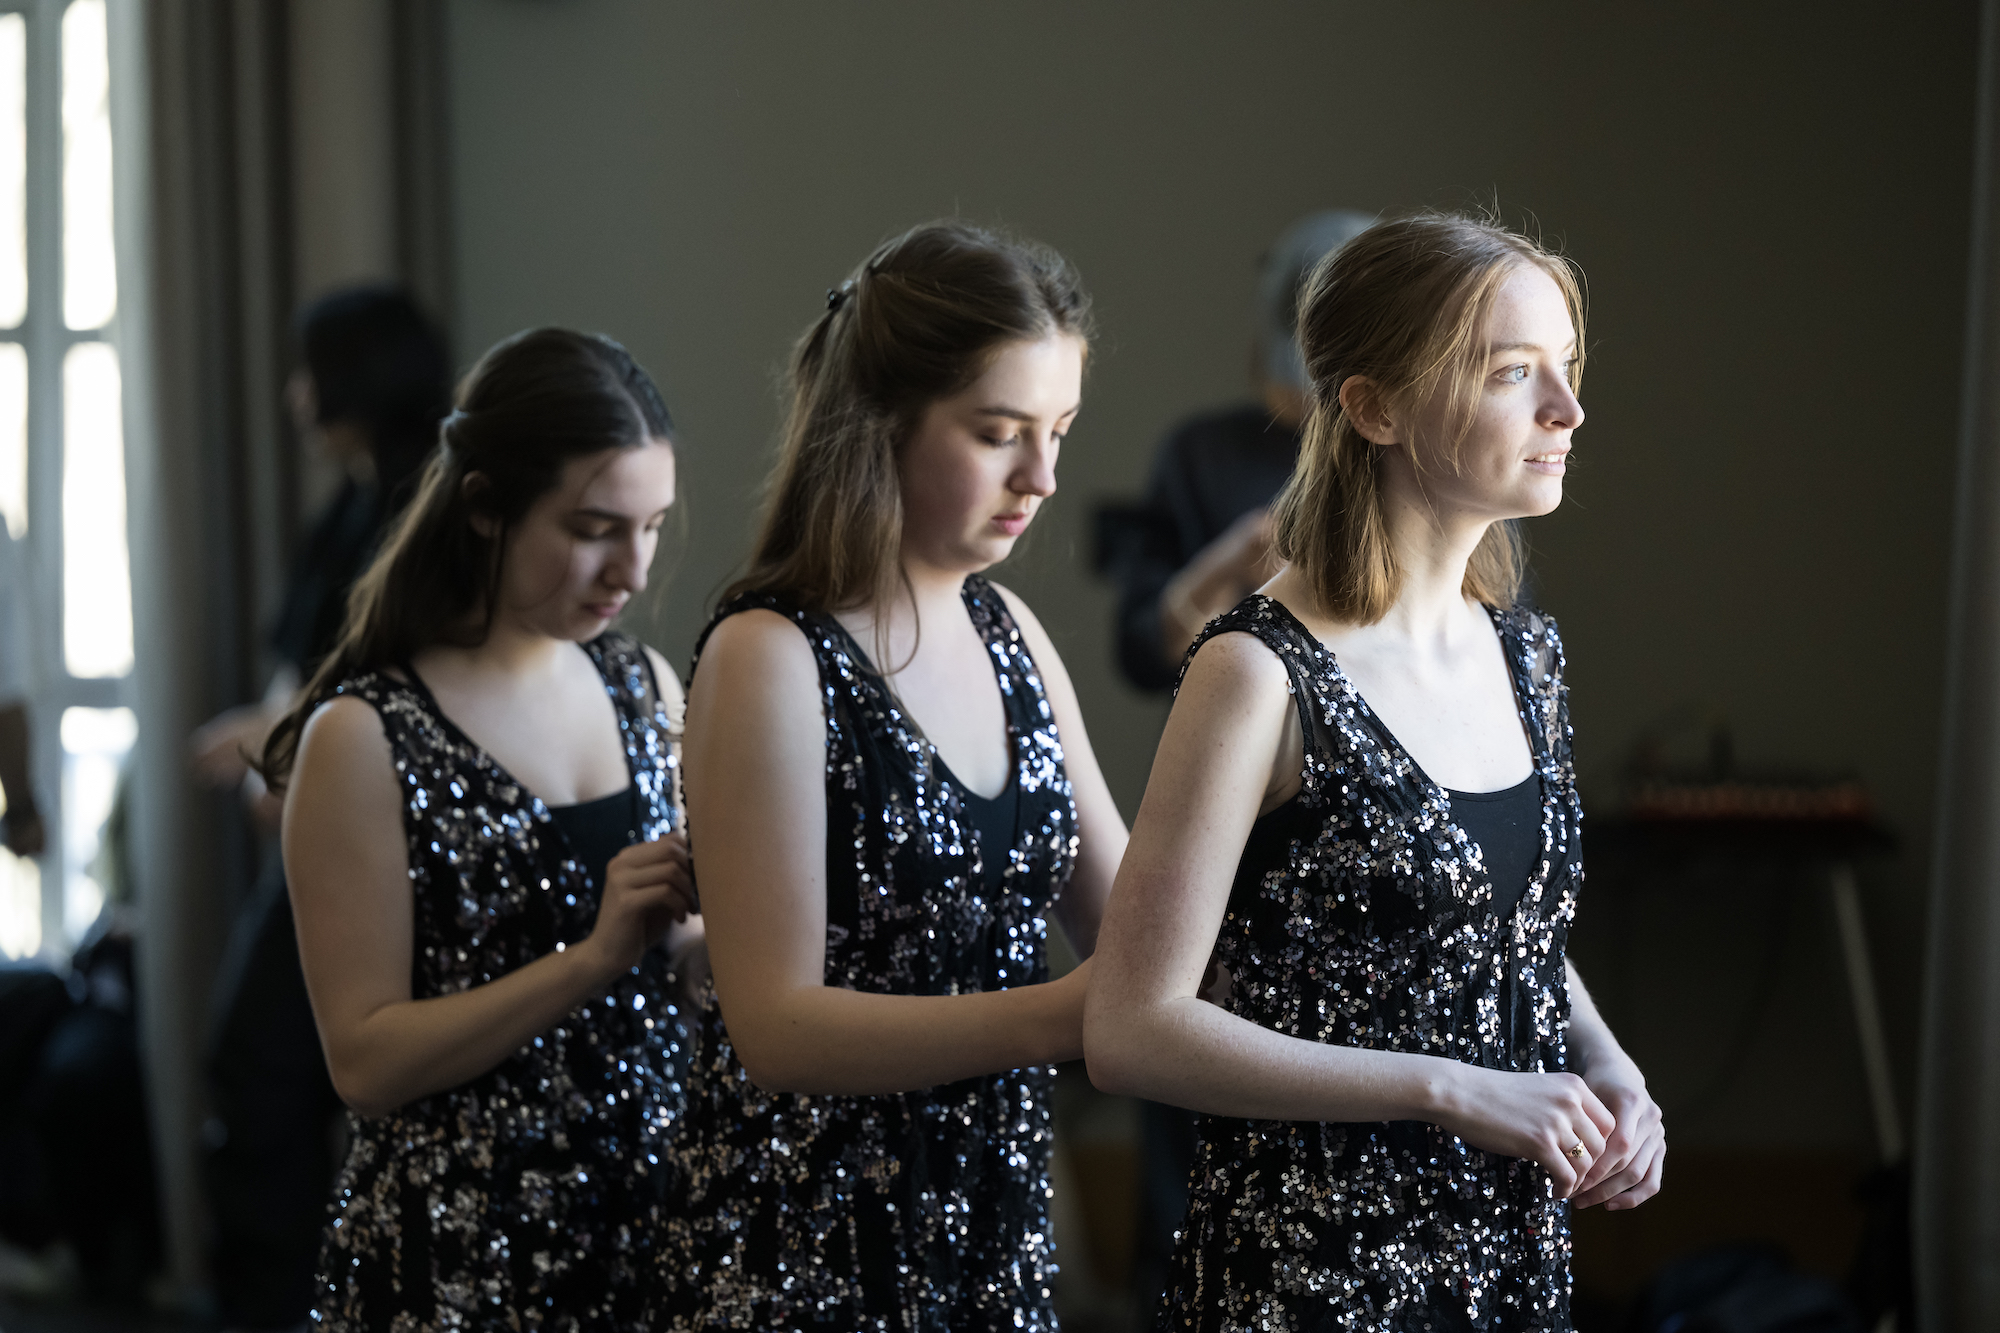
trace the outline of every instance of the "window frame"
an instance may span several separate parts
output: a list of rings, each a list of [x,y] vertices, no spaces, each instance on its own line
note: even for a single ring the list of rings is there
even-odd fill
[[[47,834],[46,850],[38,859],[41,897],[41,954],[62,956],[76,946],[66,922],[66,891],[71,870],[65,836],[63,715],[69,708],[134,708],[134,674],[113,678],[80,678],[69,673],[64,648],[63,510],[64,430],[63,371],[72,346],[101,341],[120,353],[118,330],[128,294],[121,290],[111,321],[93,330],[71,330],[64,313],[62,61],[62,24],[72,0],[0,0],[0,14],[21,14],[25,20],[26,90],[25,218],[28,284],[26,314],[18,328],[0,328],[0,341],[22,345],[27,359],[27,540],[17,544],[28,572],[30,779]],[[120,151],[113,117],[114,163]],[[113,213],[121,206],[114,179]]]

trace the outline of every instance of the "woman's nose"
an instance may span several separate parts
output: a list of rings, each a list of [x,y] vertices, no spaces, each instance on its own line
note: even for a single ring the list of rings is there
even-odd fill
[[[1032,444],[1013,479],[1013,487],[1018,493],[1046,498],[1056,492],[1055,464],[1058,444],[1054,439],[1045,439]]]

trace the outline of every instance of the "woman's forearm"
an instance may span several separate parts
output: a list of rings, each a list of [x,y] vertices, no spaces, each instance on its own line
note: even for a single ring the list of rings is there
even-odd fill
[[[1082,978],[1073,974],[1056,982],[954,996],[890,995],[819,986],[759,998],[755,1006],[732,1006],[725,992],[721,1006],[737,1055],[753,1082],[768,1091],[828,1095],[878,1095],[912,1091],[981,1075],[1080,1058]]]
[[[577,1008],[617,973],[584,942],[543,957],[492,982],[452,995],[389,1003],[349,1021],[321,1024],[330,1072],[341,1099],[361,1115],[383,1115],[417,1099],[456,1087],[483,1075]]]
[[[1330,1045],[1271,1031],[1193,996],[1117,1012],[1093,1011],[1086,1025],[1086,1056],[1091,1079],[1100,1090],[1163,1102],[1214,1115],[1258,1119],[1371,1122],[1410,1119],[1437,1122],[1448,1116],[1460,1084],[1457,1062],[1431,1056]]]
[[[1571,1003],[1570,1028],[1567,1041],[1573,1070],[1586,1075],[1614,1064],[1636,1067],[1614,1037],[1572,963],[1565,959]]]

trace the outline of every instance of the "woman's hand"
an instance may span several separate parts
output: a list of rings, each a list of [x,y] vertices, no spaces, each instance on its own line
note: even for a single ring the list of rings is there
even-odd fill
[[[1569,1198],[1577,1193],[1593,1165],[1605,1155],[1607,1137],[1618,1127],[1614,1115],[1584,1079],[1569,1073],[1538,1073],[1497,1071],[1458,1063],[1440,1091],[1437,1123],[1472,1146],[1500,1155],[1537,1160],[1555,1180],[1558,1197]],[[1579,1142],[1583,1153],[1573,1152]]]
[[[1594,1160],[1571,1200],[1578,1209],[1602,1203],[1608,1212],[1634,1208],[1660,1190],[1666,1149],[1662,1112],[1646,1091],[1644,1080],[1636,1066],[1629,1060],[1595,1062],[1582,1077],[1617,1121],[1607,1138],[1603,1154]]]
[[[643,953],[663,938],[671,925],[697,911],[690,857],[685,834],[677,831],[656,840],[629,845],[610,860],[596,922],[585,946],[595,953],[610,976],[637,965]]]

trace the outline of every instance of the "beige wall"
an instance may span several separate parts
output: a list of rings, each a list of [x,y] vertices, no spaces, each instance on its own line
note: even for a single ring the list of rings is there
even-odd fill
[[[1003,222],[1064,249],[1092,282],[1103,326],[1081,423],[1064,455],[1061,493],[1003,578],[1023,591],[1056,636],[1083,698],[1095,745],[1129,814],[1142,788],[1163,706],[1126,690],[1109,665],[1110,592],[1085,573],[1089,502],[1138,488],[1156,436],[1180,414],[1242,394],[1254,257],[1292,216],[1329,204],[1375,209],[1493,199],[1565,242],[1590,277],[1592,359],[1568,503],[1532,529],[1540,597],[1567,635],[1582,775],[1602,807],[1638,731],[1671,711],[1726,715],[1745,764],[1860,772],[1907,843],[1899,865],[1865,877],[1906,1085],[1939,706],[1944,574],[1966,249],[1975,12],[1971,5],[1533,6],[1434,4],[690,6],[643,0],[453,0],[451,16],[459,344],[464,355],[533,322],[563,322],[614,333],[655,371],[682,426],[690,541],[651,627],[654,642],[684,663],[708,598],[739,557],[775,423],[775,369],[833,281],[885,233],[939,213]],[[1866,1107],[1821,898],[1802,894],[1784,947],[1766,955],[1767,896],[1734,883],[1626,891],[1599,879],[1577,944],[1669,1103],[1701,1083],[1762,968],[1783,978],[1743,1081],[1677,1130],[1677,1142],[1863,1144]]]

